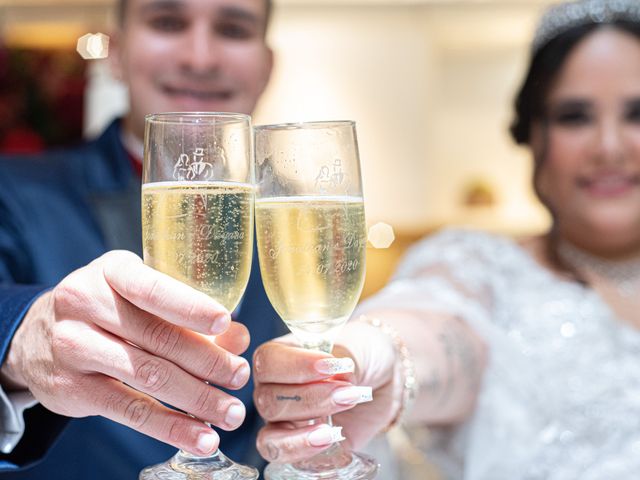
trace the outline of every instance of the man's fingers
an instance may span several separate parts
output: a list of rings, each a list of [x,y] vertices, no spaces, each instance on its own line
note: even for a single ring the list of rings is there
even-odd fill
[[[269,424],[260,430],[257,440],[257,448],[260,454],[269,462],[284,463],[295,462],[309,458],[327,449],[334,443],[344,440],[340,426],[330,426],[326,424],[308,426],[297,429],[286,423]]]
[[[96,413],[164,442],[185,450],[196,455],[204,456],[209,455],[217,449],[219,444],[219,437],[216,432],[200,421],[189,416],[166,407],[156,400],[129,387],[114,379],[100,375],[94,377],[90,384],[93,397],[97,399]]]
[[[309,350],[276,342],[268,342],[257,349],[254,355],[254,380],[258,383],[299,384],[312,382],[328,378],[334,375],[353,372],[355,368],[354,361],[350,357],[336,358],[322,352]]]
[[[254,400],[260,414],[268,422],[292,421],[301,421],[330,415],[347,410],[361,403],[372,401],[372,387],[357,386],[341,381],[325,381],[302,386],[275,384],[257,384],[254,393]]]
[[[240,426],[245,416],[245,407],[240,401],[192,376],[169,361],[152,355],[121,340],[106,332],[100,332],[94,329],[86,328],[82,338],[87,344],[91,344],[91,350],[81,351],[67,360],[81,366],[88,372],[98,372],[121,381],[134,388],[155,398],[225,430],[232,430]]]
[[[104,276],[109,285],[119,294],[127,300],[143,310],[151,313],[172,323],[206,334],[220,334],[228,328],[230,321],[230,314],[224,307],[205,294],[171,277],[143,264],[140,258],[130,252],[120,251],[112,251],[100,257]]]
[[[246,326],[238,322],[233,321],[225,332],[215,337],[215,344],[235,355],[240,355],[246,351],[250,343],[250,336],[249,331]]]
[[[250,375],[249,364],[245,359],[227,351],[226,347],[231,347],[239,352],[245,351],[249,342],[249,336],[247,328],[233,321],[226,333],[217,337],[203,335],[185,328],[175,325],[142,310],[127,301],[114,299],[114,304],[105,308],[104,314],[96,317],[93,321],[102,328],[127,341],[136,345],[154,355],[169,360],[196,377],[229,389],[239,389],[245,385]],[[219,342],[220,337],[223,341]]]

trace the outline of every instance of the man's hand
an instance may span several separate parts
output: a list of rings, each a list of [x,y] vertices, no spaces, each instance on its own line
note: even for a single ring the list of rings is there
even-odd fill
[[[51,411],[73,417],[101,415],[163,441],[196,454],[205,455],[214,452],[220,442],[217,434],[202,422],[208,422],[225,430],[234,430],[244,421],[245,409],[240,401],[204,382],[232,389],[242,388],[248,380],[250,371],[247,361],[238,356],[248,348],[249,334],[245,327],[230,320],[229,312],[206,295],[143,264],[139,257],[126,251],[112,251],[69,275],[51,291],[41,296],[30,309],[14,337],[2,373],[14,385],[29,389],[38,400]],[[167,408],[161,401],[195,417]]]
[[[348,447],[359,448],[390,423],[397,411],[393,378],[395,354],[387,336],[380,333],[378,329],[361,322],[352,322],[346,326],[334,351],[335,356],[316,351],[305,350],[296,346],[291,335],[261,345],[254,354],[254,399],[259,412],[267,424],[258,434],[257,447],[262,456],[270,462],[294,462],[308,458],[326,449],[337,441],[346,440]],[[322,423],[311,425],[304,421],[333,415],[334,428]]]

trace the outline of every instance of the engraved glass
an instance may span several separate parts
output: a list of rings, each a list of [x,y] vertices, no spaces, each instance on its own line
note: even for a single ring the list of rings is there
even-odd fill
[[[363,287],[365,268],[366,231],[361,177],[355,125],[352,121],[331,121],[259,126],[255,128],[256,164],[256,229],[259,261],[265,289],[273,306],[291,331],[305,348],[331,353],[335,336],[353,312]],[[265,471],[266,478],[272,480],[337,479],[344,480],[375,478],[378,464],[368,456],[346,450],[342,443],[338,443],[308,460],[290,464],[271,463]],[[331,417],[315,421],[331,424]]]
[[[146,264],[206,293],[231,311],[237,306],[248,282],[252,254],[254,197],[252,132],[250,116],[240,114],[218,113],[163,113],[146,116],[145,124],[142,206],[144,260]],[[198,457],[181,450],[165,463],[145,468],[139,475],[140,480],[162,479],[167,480],[253,480],[259,477],[256,469],[233,462],[218,450],[211,457]]]

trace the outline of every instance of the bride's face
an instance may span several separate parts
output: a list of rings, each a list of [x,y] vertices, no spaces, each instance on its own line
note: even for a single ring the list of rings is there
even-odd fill
[[[610,27],[597,30],[582,40],[569,55],[551,88],[547,97],[548,126],[546,133],[540,125],[535,125],[532,134],[532,147],[543,159],[538,178],[538,191],[555,214],[560,233],[585,247],[606,252],[640,248],[640,39],[630,34]]]

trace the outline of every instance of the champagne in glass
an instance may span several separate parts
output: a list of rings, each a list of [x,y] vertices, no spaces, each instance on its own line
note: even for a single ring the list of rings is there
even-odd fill
[[[148,265],[173,277],[209,295],[231,311],[237,306],[248,281],[252,259],[253,205],[254,189],[252,185],[217,182],[160,182],[143,185],[142,199],[144,242],[143,246],[145,261]]]
[[[354,122],[338,121],[259,126],[255,128],[257,173],[256,228],[260,266],[266,291],[273,306],[303,347],[330,353],[337,333],[353,312],[364,284],[366,232],[359,160]],[[270,464],[264,472],[268,480],[350,480],[374,478],[378,467],[376,461],[365,455],[348,451],[339,443],[313,458],[293,464]],[[331,424],[331,418],[325,418],[321,422]]]
[[[254,195],[251,121],[247,115],[222,113],[167,113],[146,116],[145,147],[142,194],[143,250],[145,263],[209,295],[230,311],[237,307],[248,282],[252,254]],[[145,468],[140,474],[139,480],[254,480],[259,477],[256,469],[235,463],[217,450],[211,457],[198,457],[182,451],[164,463]]]
[[[332,196],[302,196],[298,197],[278,197],[257,200],[256,215],[258,219],[258,237],[263,283],[273,305],[291,331],[305,344],[314,345],[319,338],[332,337],[351,315],[363,287],[365,264],[364,204],[361,197]]]

